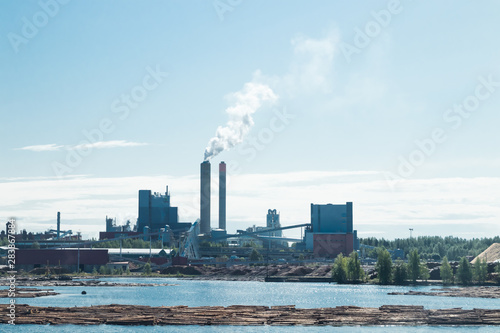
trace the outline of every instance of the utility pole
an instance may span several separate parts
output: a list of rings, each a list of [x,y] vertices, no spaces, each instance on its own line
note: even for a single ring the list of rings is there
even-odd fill
[[[78,245],[77,264],[77,272],[79,275],[80,271],[80,242]]]

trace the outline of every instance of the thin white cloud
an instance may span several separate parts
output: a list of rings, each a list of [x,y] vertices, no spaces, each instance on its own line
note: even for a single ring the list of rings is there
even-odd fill
[[[87,143],[74,146],[73,146],[69,149],[107,149],[111,148],[128,147],[133,147],[149,145],[147,143],[143,143],[133,142],[122,140],[113,140],[111,141],[100,141],[93,143]]]
[[[49,180],[72,179],[77,178],[86,177],[89,175],[65,175],[61,176],[46,176],[26,177],[6,177],[0,178],[0,183],[3,182],[13,182],[32,181]]]
[[[61,149],[65,147],[63,145],[51,144],[46,144],[44,145],[37,145],[27,146],[20,148],[16,148],[16,150],[24,150],[37,152],[50,151],[56,151]]]
[[[62,145],[52,144],[40,145],[26,146],[21,148],[17,148],[14,150],[24,150],[36,152],[53,151],[65,150],[86,149],[99,149],[127,147],[135,147],[149,145],[148,143],[144,143],[134,142],[123,140],[112,140],[110,141],[100,141],[92,143],[84,143],[76,145]]]

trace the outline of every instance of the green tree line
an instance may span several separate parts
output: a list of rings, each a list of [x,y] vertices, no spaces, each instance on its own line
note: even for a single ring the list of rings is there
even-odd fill
[[[380,284],[391,284],[402,285],[410,282],[415,283],[419,280],[426,281],[430,278],[430,273],[425,261],[421,259],[417,249],[411,250],[407,257],[409,261],[406,263],[398,259],[394,264],[389,253],[385,248],[377,248],[378,258],[375,266]],[[443,284],[451,284],[455,282],[462,285],[469,285],[475,282],[482,284],[488,279],[488,272],[486,260],[477,259],[479,260],[472,266],[466,257],[461,257],[455,274],[446,256],[445,256],[440,267],[440,276]]]
[[[332,270],[332,280],[340,284],[345,283],[357,283],[365,281],[365,274],[362,268],[359,260],[358,253],[354,251],[348,257],[344,257],[342,253],[337,256],[333,265]]]
[[[135,239],[129,238],[131,239],[122,239],[122,248],[149,248],[150,244],[149,240],[145,241],[140,238],[133,238]],[[120,240],[111,240],[106,242],[96,243],[92,245],[95,248],[120,248]],[[152,240],[151,245],[154,248],[162,248],[161,240]]]
[[[407,263],[400,259],[393,262],[390,253],[384,248],[377,248],[377,261],[375,267],[377,274],[378,283],[385,285],[391,284],[402,285],[409,283],[417,283],[417,281],[428,281],[430,274],[426,261],[421,259],[417,249],[412,250],[407,256],[408,261]],[[488,279],[488,272],[486,260],[477,259],[479,260],[472,266],[466,257],[461,257],[455,274],[446,256],[445,256],[440,267],[440,274],[443,284],[450,284],[457,283],[463,285],[469,285],[475,282],[482,284]],[[358,254],[355,250],[346,258],[342,253],[337,256],[332,267],[331,279],[339,284],[348,283],[358,283],[366,281],[366,277],[359,260]]]
[[[418,250],[419,255],[422,259],[440,261],[446,256],[448,260],[456,261],[465,256],[477,256],[494,243],[500,243],[500,236],[489,238],[482,238],[466,239],[449,236],[445,237],[435,236],[420,236],[411,238],[397,239],[393,240],[379,239],[372,237],[360,239],[360,244],[376,247],[383,247],[389,249],[402,249],[405,253],[409,253],[414,249]],[[377,258],[377,249],[367,251],[366,255],[373,258]]]

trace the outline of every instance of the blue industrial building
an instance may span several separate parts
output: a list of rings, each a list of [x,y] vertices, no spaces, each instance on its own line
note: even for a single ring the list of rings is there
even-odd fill
[[[332,205],[334,204],[319,205],[311,204],[311,216],[312,232],[329,233],[353,233],[353,207],[352,202],[348,202],[344,205]]]
[[[326,257],[335,258],[340,252],[347,256],[354,250],[359,250],[359,241],[357,238],[357,231],[353,229],[353,205],[351,201],[345,204],[339,205],[327,204],[321,205],[311,204],[311,226],[306,229],[304,239],[306,249],[314,251],[315,256],[320,257]]]
[[[189,228],[191,224],[189,223],[179,223],[178,212],[178,207],[172,207],[170,203],[170,195],[168,191],[168,185],[164,195],[158,192],[151,193],[151,190],[139,190],[139,213],[137,225],[137,232],[143,232],[147,230],[150,232],[157,232],[162,228],[168,226],[173,230]]]

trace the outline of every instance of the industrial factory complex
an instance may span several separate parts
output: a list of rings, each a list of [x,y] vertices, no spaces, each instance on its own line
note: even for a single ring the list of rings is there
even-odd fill
[[[135,226],[129,222],[125,225],[118,226],[113,218],[105,217],[105,231],[100,231],[99,240],[86,241],[68,231],[61,230],[61,215],[57,212],[57,230],[52,230],[29,237],[19,237],[17,241],[17,267],[28,270],[43,266],[52,266],[63,265],[70,269],[90,271],[104,265],[122,266],[128,268],[129,263],[141,263],[150,262],[159,266],[181,264],[218,263],[235,261],[251,263],[250,253],[256,248],[266,261],[295,261],[299,258],[314,260],[331,260],[341,253],[347,255],[360,248],[353,220],[353,203],[337,204],[310,204],[310,220],[300,224],[283,226],[280,221],[280,213],[274,207],[263,213],[264,226],[250,226],[245,230],[239,230],[234,234],[227,233],[227,225],[231,223],[231,217],[226,215],[226,163],[220,162],[218,169],[218,225],[214,226],[211,221],[211,187],[212,181],[211,162],[205,161],[200,164],[200,205],[199,220],[179,222],[178,208],[171,205],[170,194],[167,185],[165,194],[142,189],[138,191],[138,217]],[[136,249],[122,248],[122,242],[128,239],[141,239],[150,243],[161,241],[162,248]],[[285,237],[287,229],[301,228],[303,236],[299,239]],[[109,241],[119,241],[120,248],[102,248],[98,243],[109,243]],[[39,244],[41,248],[33,248],[34,241]]]

